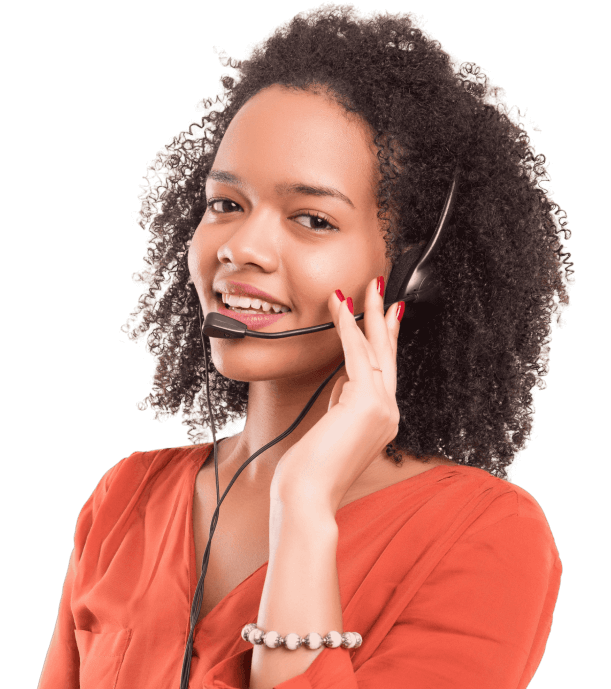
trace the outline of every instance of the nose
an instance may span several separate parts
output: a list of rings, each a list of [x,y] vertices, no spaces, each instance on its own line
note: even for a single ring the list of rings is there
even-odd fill
[[[238,222],[232,225],[231,235],[226,242],[221,245],[217,252],[217,257],[220,263],[226,264],[231,263],[239,269],[244,267],[253,266],[259,267],[265,272],[272,272],[278,267],[279,229],[278,218],[274,218],[273,211],[260,208],[251,212]]]

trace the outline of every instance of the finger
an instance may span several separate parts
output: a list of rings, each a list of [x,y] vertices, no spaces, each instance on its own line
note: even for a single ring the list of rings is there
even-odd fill
[[[384,324],[383,296],[378,292],[377,285],[378,278],[375,278],[368,283],[365,293],[364,314],[364,328],[365,334],[368,340],[376,349],[380,348],[380,351],[390,348],[390,339],[387,326],[383,328]]]
[[[377,286],[378,279],[374,278],[367,286],[365,294],[364,319],[364,329],[366,338],[373,348],[378,364],[382,369],[382,374],[388,394],[394,397],[396,390],[396,336],[392,327],[392,322],[385,318],[383,293],[379,294]],[[395,346],[393,349],[393,341],[395,341]]]
[[[405,303],[401,301],[390,306],[387,311],[385,318],[388,328],[393,354],[393,359],[396,363],[398,338],[400,330],[400,322],[397,317],[400,313],[403,314],[405,309]]]
[[[397,359],[397,354],[398,338],[400,330],[400,322],[397,317],[397,314],[404,312],[404,302],[395,302],[389,306],[384,317],[385,324],[387,329],[391,351],[391,356],[396,369]]]
[[[339,304],[338,315],[339,332],[344,354],[346,371],[350,381],[366,385],[369,390],[376,389],[380,392],[383,387],[383,381],[375,381],[373,367],[380,367],[375,352],[356,322],[348,307],[348,298]],[[376,377],[381,378],[379,372],[375,372]]]

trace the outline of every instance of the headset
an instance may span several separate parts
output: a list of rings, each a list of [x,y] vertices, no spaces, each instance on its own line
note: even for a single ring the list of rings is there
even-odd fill
[[[211,543],[218,520],[220,506],[234,483],[248,464],[265,451],[288,436],[301,422],[326,385],[345,364],[344,359],[321,384],[291,426],[248,458],[237,471],[221,497],[219,489],[217,443],[209,392],[208,361],[203,336],[235,339],[247,336],[265,339],[275,339],[300,335],[327,330],[336,326],[332,322],[310,327],[271,333],[249,330],[246,324],[216,312],[209,312],[202,327],[200,304],[199,311],[200,333],[204,352],[207,402],[213,438],[217,505],[211,521],[208,541],[203,557],[201,574],[193,599],[190,618],[190,630],[183,660],[180,689],[188,689],[195,626],[201,609],[205,577],[208,565]],[[457,192],[460,169],[457,164],[454,176],[436,227],[422,253],[411,250],[402,255],[393,266],[384,295],[384,313],[395,303],[405,301],[405,310],[401,325],[434,312],[441,299],[441,286],[432,273],[431,261],[437,252],[447,232]],[[364,312],[354,316],[355,322],[364,318]]]

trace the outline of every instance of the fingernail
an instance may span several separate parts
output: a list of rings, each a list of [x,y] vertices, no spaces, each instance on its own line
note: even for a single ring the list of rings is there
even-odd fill
[[[354,314],[353,307],[353,303],[352,298],[348,297],[346,300],[348,308],[349,309],[351,314]]]
[[[405,302],[401,301],[398,306],[396,314],[397,319],[400,323],[404,314]]]
[[[345,299],[341,291],[342,290],[336,289],[335,292],[337,296],[341,303]]]
[[[384,293],[384,287],[385,285],[383,276],[379,276],[377,279],[377,290],[381,297]]]

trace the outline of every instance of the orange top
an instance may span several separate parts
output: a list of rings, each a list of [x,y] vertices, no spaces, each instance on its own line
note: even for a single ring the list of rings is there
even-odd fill
[[[304,673],[277,685],[277,689],[376,689],[446,687],[454,689],[521,689],[527,686],[540,663],[551,626],[562,569],[554,539],[541,508],[528,492],[477,467],[440,465],[357,500],[337,510],[339,534],[337,557],[344,629],[358,631],[364,639],[359,650],[324,649]],[[196,475],[213,448],[207,445],[133,453],[106,472],[80,512],[56,624],[38,689],[178,689],[196,580],[192,511]],[[267,567],[266,563],[231,591],[196,627],[189,686],[195,689],[248,687],[252,646],[239,637],[243,625],[256,621]]]

